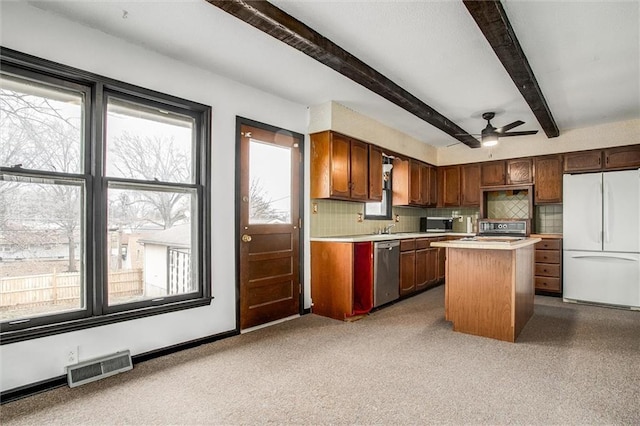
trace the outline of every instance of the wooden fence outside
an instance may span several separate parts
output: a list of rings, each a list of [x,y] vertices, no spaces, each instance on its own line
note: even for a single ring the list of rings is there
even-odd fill
[[[15,277],[0,277],[0,308],[13,307],[32,307],[77,301],[79,303],[81,292],[81,282],[79,273],[57,273]],[[123,297],[141,295],[143,291],[143,276],[142,269],[109,272],[109,297]]]

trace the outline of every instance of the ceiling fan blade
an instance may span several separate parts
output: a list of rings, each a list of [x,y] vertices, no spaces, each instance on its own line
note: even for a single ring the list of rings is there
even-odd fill
[[[538,133],[538,130],[534,130],[532,131],[525,131],[515,132],[503,133],[498,136],[502,137],[517,136],[529,135],[533,135]]]
[[[502,134],[507,131],[511,129],[521,125],[525,123],[525,122],[518,120],[506,125],[496,129],[495,131]]]

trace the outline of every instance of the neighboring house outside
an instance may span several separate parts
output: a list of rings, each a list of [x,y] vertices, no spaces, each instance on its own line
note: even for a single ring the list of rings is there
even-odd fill
[[[45,243],[33,241],[28,243],[11,241],[4,238],[0,235],[0,261],[19,261],[29,259],[47,260],[64,259],[68,258],[69,254],[69,246],[68,239],[61,236],[52,235],[48,236]],[[79,258],[78,243],[75,244],[76,252],[76,261]],[[51,234],[55,234],[53,231]]]
[[[190,224],[176,225],[169,229],[147,234],[136,241],[144,246],[144,291],[145,297],[159,297],[174,294],[181,294],[194,291],[191,275],[191,266],[190,257],[191,245],[189,228]]]

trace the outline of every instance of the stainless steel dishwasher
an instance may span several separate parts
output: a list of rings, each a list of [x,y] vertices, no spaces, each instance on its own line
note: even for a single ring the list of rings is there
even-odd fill
[[[374,243],[374,302],[373,306],[377,307],[399,298],[399,262],[400,256],[399,241],[384,241]]]

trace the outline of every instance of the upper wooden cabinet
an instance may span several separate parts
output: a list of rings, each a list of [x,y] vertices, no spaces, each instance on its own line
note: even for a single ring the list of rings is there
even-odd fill
[[[369,146],[365,143],[354,139],[350,139],[350,185],[350,198],[356,200],[368,200],[368,192],[369,186],[368,182],[369,174]]]
[[[438,168],[438,187],[439,191],[438,202],[438,207],[453,207],[460,206],[460,166],[446,166]]]
[[[533,177],[532,158],[522,158],[518,159],[506,160],[506,184],[510,185],[533,184]]]
[[[589,172],[605,170],[622,170],[627,169],[640,168],[640,144],[609,148],[601,150],[594,150],[574,152],[564,154],[564,173],[570,173]]]
[[[504,161],[493,161],[489,162],[481,163],[481,186],[498,186],[506,184],[506,165]]]
[[[437,168],[432,166],[428,166],[429,180],[429,199],[428,206],[436,206],[438,201],[438,189],[437,172]]]
[[[564,172],[567,173],[576,172],[597,171],[602,169],[602,150],[593,150],[591,151],[587,151],[573,152],[564,154]]]
[[[534,192],[535,190],[534,200],[535,204],[549,204],[562,202],[562,184],[563,160],[561,155],[546,156],[534,158],[534,173],[535,177],[534,184]]]
[[[480,186],[486,187],[491,186],[513,185],[532,184],[533,182],[532,158],[520,158],[501,161],[493,161],[480,164],[481,168],[480,181]]]
[[[382,174],[383,156],[383,152],[381,148],[373,145],[369,145],[369,162],[368,166],[369,170],[369,200],[376,201],[381,201],[383,197],[383,183],[382,185],[383,178]]]
[[[606,149],[603,151],[604,155],[604,168],[608,170],[619,169],[640,168],[640,144],[634,145],[618,147]]]
[[[369,145],[363,142],[334,132],[327,131],[311,135],[311,198],[326,198],[348,200],[364,201],[369,199]]]
[[[423,205],[422,194],[422,180],[420,163],[413,160],[409,160],[410,179],[409,190],[409,195],[410,197],[409,204],[414,205]]]
[[[393,181],[392,185],[393,191],[392,201],[393,205],[402,206],[418,206],[422,207],[436,204],[436,200],[435,191],[432,192],[435,182],[435,169],[427,164],[414,160],[407,160],[395,158],[393,164]]]
[[[478,164],[469,164],[467,165],[461,166],[461,187],[460,191],[461,195],[460,202],[460,206],[479,206],[481,194],[480,189],[480,182],[481,166]]]

